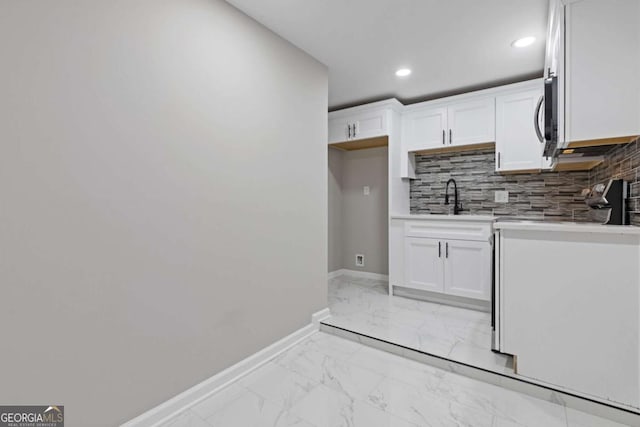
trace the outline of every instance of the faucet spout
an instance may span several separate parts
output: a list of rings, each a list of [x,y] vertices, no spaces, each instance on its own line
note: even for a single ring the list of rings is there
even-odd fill
[[[458,200],[458,192],[457,185],[455,179],[451,178],[447,181],[446,185],[445,196],[445,205],[449,205],[449,186],[452,182],[453,183],[454,189],[454,202],[453,211],[454,215],[458,215],[462,209],[462,207]]]

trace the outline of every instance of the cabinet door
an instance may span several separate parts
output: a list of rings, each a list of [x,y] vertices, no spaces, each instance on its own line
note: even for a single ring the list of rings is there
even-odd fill
[[[387,110],[379,110],[377,111],[370,111],[357,114],[330,119],[328,132],[329,138],[328,144],[351,140],[377,137],[387,135]]]
[[[328,142],[329,144],[341,142],[346,141],[350,139],[349,131],[348,127],[350,124],[347,118],[338,118],[329,120],[328,137]]]
[[[403,142],[404,150],[408,152],[442,147],[446,144],[447,110],[443,108],[428,109],[410,112],[403,116]]]
[[[640,134],[640,79],[637,74],[640,67],[640,1],[636,0],[585,0],[566,4],[566,78],[565,135],[570,147],[572,142],[579,141],[635,136]]]
[[[474,241],[451,240],[444,242],[444,256],[444,292],[448,294],[488,301],[490,300],[491,282],[491,246],[488,242]]]
[[[558,89],[557,94],[558,115],[557,119],[558,133],[558,147],[566,147],[565,128],[565,93],[566,87],[565,70],[566,66],[565,61],[565,17],[566,19],[565,6],[563,0],[551,0],[549,6],[549,17],[547,31],[547,38],[545,54],[544,78],[548,78],[551,74],[557,78]],[[546,160],[543,160],[543,169],[549,169],[554,165],[552,159]]]
[[[560,61],[562,61],[564,39],[563,41],[564,23],[564,6],[561,0],[552,0],[549,6],[549,14],[547,30],[547,37],[545,53],[545,59],[544,76],[546,77],[549,72],[554,75],[558,76],[561,70],[561,66]]]
[[[467,145],[491,142],[495,141],[495,99],[494,97],[454,104],[448,107],[448,117],[447,121],[449,127],[446,141],[448,145]]]
[[[405,237],[405,273],[404,282],[406,287],[430,291],[443,292],[443,258],[444,244],[436,239]]]
[[[381,110],[377,111],[373,111],[360,114],[351,118],[351,124],[355,127],[353,127],[355,134],[353,139],[362,139],[383,136],[388,134],[386,123],[386,110]]]
[[[534,120],[536,105],[543,94],[541,81],[539,90],[532,90],[496,97],[496,171],[523,171],[540,170],[543,165],[543,153],[544,145],[538,140],[534,127]]]

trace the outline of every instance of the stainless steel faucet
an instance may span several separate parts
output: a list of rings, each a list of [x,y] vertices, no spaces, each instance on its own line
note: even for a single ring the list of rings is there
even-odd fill
[[[445,205],[449,205],[449,187],[450,183],[453,183],[454,187],[454,198],[453,215],[457,215],[463,210],[462,207],[461,202],[459,205],[458,196],[458,191],[456,181],[452,178],[447,181],[446,185],[445,200]]]

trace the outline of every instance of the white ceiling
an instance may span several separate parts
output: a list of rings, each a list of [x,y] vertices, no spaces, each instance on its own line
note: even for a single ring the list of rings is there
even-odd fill
[[[233,5],[327,65],[329,69],[329,104],[331,109],[394,96],[405,103],[542,76],[548,0],[226,0]],[[511,47],[512,40],[529,35],[537,36],[537,41],[530,47],[518,49]],[[397,78],[394,71],[402,66],[413,69],[412,75],[403,79]]]

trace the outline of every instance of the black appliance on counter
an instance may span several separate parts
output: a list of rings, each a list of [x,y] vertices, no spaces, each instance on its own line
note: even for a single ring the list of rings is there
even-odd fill
[[[605,183],[600,183],[593,186],[587,193],[585,198],[585,202],[591,209],[593,219],[604,224],[617,225],[624,225],[629,224],[629,216],[626,208],[626,204],[628,193],[628,183],[621,179],[613,179]]]

